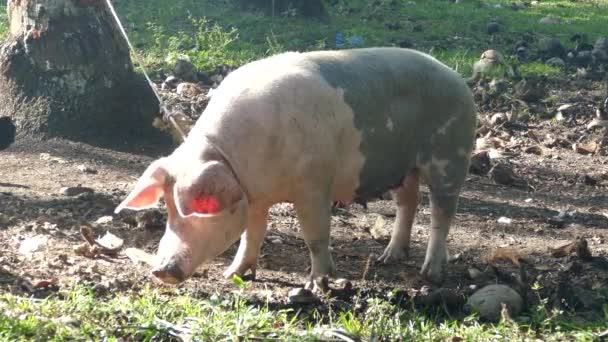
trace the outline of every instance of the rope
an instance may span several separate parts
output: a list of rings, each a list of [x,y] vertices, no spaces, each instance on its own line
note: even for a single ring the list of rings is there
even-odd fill
[[[155,96],[159,102],[160,109],[163,114],[168,118],[171,123],[179,133],[183,142],[187,136],[175,120],[172,113],[169,113],[166,108],[163,101],[157,91],[155,84],[151,80],[140,57],[132,45],[122,24],[110,0],[106,0],[109,9],[122,35],[126,41],[130,50],[136,58],[138,63],[139,63],[143,73]]]

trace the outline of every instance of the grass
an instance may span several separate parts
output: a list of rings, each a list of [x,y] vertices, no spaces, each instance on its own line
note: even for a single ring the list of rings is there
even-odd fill
[[[7,36],[8,32],[8,27],[7,10],[4,4],[0,4],[0,40]]]
[[[289,308],[271,310],[267,305],[251,305],[246,303],[247,285],[238,281],[233,294],[214,294],[205,298],[195,298],[190,295],[180,294],[179,289],[164,289],[145,287],[136,293],[120,293],[98,296],[88,287],[76,286],[64,292],[42,300],[8,294],[0,294],[0,341],[26,340],[53,341],[104,339],[111,342],[123,339],[149,341],[167,340],[178,335],[196,340],[230,341],[239,340],[275,340],[312,341],[321,337],[324,331],[338,329],[360,339],[370,340],[375,337],[387,340],[430,341],[461,340],[468,341],[510,340],[533,340],[540,335],[546,341],[568,340],[573,341],[590,341],[608,327],[605,321],[593,324],[580,325],[570,322],[555,312],[547,312],[542,306],[532,311],[527,323],[510,322],[495,324],[481,324],[475,316],[469,316],[460,321],[436,317],[412,310],[404,310],[379,299],[369,299],[361,313],[351,311],[322,313],[305,309],[299,312]]]
[[[396,1],[397,6],[391,5],[392,1],[338,0],[334,6],[330,6],[330,21],[325,23],[280,14],[273,18],[260,14],[238,11],[224,1],[198,1],[182,0],[175,6],[160,0],[150,0],[143,10],[135,10],[141,2],[133,1],[123,4],[119,11],[134,27],[131,34],[147,56],[146,60],[157,66],[167,66],[166,56],[172,53],[187,53],[202,70],[209,70],[223,64],[237,66],[256,58],[287,50],[301,50],[335,49],[335,34],[340,31],[345,38],[360,36],[363,40],[362,46],[375,46],[398,45],[405,40],[412,42],[421,50],[430,53],[465,75],[470,75],[474,61],[488,48],[496,48],[507,54],[512,53],[514,43],[528,33],[533,32],[539,37],[558,37],[565,46],[573,46],[569,39],[573,33],[584,33],[591,44],[600,36],[607,34],[603,20],[608,14],[608,4],[604,1],[575,2],[564,0],[544,1],[528,9],[516,11],[509,8],[511,1],[487,1],[488,7],[480,7],[478,1],[469,1],[462,4],[453,4],[448,1]],[[218,46],[225,46],[220,54],[211,59],[206,57],[211,46],[195,46],[191,44],[167,44],[169,40],[177,38],[183,42],[218,31],[230,34],[230,43],[218,42]],[[535,66],[522,68],[522,72],[556,74],[563,71],[541,65]],[[493,20],[502,24],[502,32],[492,39],[486,32],[486,25]],[[539,20],[546,16],[562,18],[565,24],[553,25],[540,25]],[[206,18],[205,25],[193,25],[188,16],[196,18]],[[400,25],[398,29],[390,29],[386,26]]]
[[[569,39],[573,33],[583,33],[591,44],[601,35],[607,35],[604,18],[608,17],[608,4],[604,1],[590,1],[548,0],[524,10],[515,11],[510,8],[511,0],[488,0],[483,7],[480,1],[467,1],[461,4],[435,0],[397,0],[393,1],[337,0],[329,8],[330,20],[325,23],[301,18],[289,13],[279,13],[274,17],[257,13],[243,12],[233,7],[229,1],[193,0],[166,1],[162,0],[136,0],[117,3],[117,9],[147,68],[153,72],[171,68],[177,56],[186,55],[203,71],[210,71],[222,65],[238,66],[255,59],[288,50],[304,51],[336,48],[335,39],[336,33],[341,32],[346,39],[356,36],[363,38],[363,47],[397,45],[406,40],[415,44],[417,48],[433,55],[466,76],[471,75],[473,63],[485,49],[495,48],[507,55],[512,53],[514,43],[533,31],[537,37],[558,37],[565,46],[573,46]],[[523,74],[560,74],[564,71],[537,63],[520,69]],[[503,30],[492,39],[486,32],[486,25],[493,20],[499,22]],[[7,34],[5,7],[0,5],[0,39]],[[565,23],[556,25],[542,25],[538,20],[547,16],[561,18]]]

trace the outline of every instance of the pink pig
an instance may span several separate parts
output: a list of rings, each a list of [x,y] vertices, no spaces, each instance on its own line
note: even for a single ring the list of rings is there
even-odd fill
[[[223,276],[242,275],[248,271],[255,273],[259,252],[265,235],[269,208],[276,203],[288,201],[294,204],[304,239],[309,249],[312,264],[309,285],[334,272],[335,268],[330,252],[330,209],[332,202],[364,202],[392,189],[397,206],[397,216],[391,240],[379,261],[390,262],[407,256],[412,226],[418,202],[419,181],[423,179],[430,188],[431,212],[430,238],[421,273],[433,281],[442,281],[447,257],[446,238],[457,208],[458,197],[467,173],[476,124],[476,112],[471,93],[461,76],[432,57],[414,50],[395,48],[370,48],[347,50],[281,54],[247,64],[230,74],[216,90],[208,106],[182,145],[171,154],[152,163],[140,178],[134,189],[116,209],[117,213],[125,208],[139,210],[154,207],[163,195],[169,213],[166,231],[160,243],[153,275],[165,283],[179,283],[190,277],[197,267],[222,253],[241,237],[238,252]]]

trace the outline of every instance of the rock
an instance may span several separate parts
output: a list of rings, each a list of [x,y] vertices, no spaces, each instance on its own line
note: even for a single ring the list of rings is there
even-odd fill
[[[168,76],[162,84],[161,87],[161,89],[165,90],[170,89],[175,89],[176,87],[179,83],[179,79],[176,77],[172,75],[170,76]]]
[[[494,78],[490,81],[489,86],[488,93],[490,94],[501,95],[505,93],[508,89],[508,82],[503,78]]]
[[[543,99],[547,94],[547,90],[544,77],[538,77],[530,76],[521,80],[514,85],[514,93],[515,97],[527,102],[534,102]]]
[[[113,216],[111,216],[107,215],[109,216],[104,216],[97,219],[95,223],[101,225],[106,225],[112,223],[113,219]]]
[[[519,61],[523,61],[527,60],[529,54],[528,52],[528,48],[524,46],[518,46],[517,48],[516,46],[515,53],[516,57]]]
[[[289,291],[288,296],[288,302],[292,304],[309,304],[317,302],[318,298],[315,296],[311,290],[304,288],[296,288]]]
[[[553,304],[557,307],[562,309],[579,310],[592,310],[594,311],[601,310],[602,306],[605,305],[607,300],[597,291],[593,291],[580,286],[573,285],[569,279],[567,279],[558,283],[553,297]]]
[[[397,45],[402,48],[415,48],[416,45],[415,45],[414,41],[410,38],[407,37],[402,39],[397,42]]]
[[[55,323],[60,326],[68,326],[74,328],[78,328],[81,324],[79,320],[74,318],[70,316],[62,316],[62,317],[55,319]]]
[[[495,34],[501,31],[501,27],[499,23],[495,22],[491,22],[487,24],[486,28],[486,32],[489,34]]]
[[[559,39],[555,38],[544,37],[539,40],[538,45],[538,49],[542,58],[544,59],[548,59],[552,57],[557,57],[564,58],[566,55],[566,51]]]
[[[80,171],[84,173],[92,174],[96,174],[97,172],[98,171],[89,166],[82,164],[77,167],[77,169]]]
[[[586,155],[590,154],[594,154],[598,150],[599,146],[596,142],[590,141],[592,142],[582,143],[576,143],[572,145],[574,151],[580,154]]]
[[[496,184],[505,185],[512,185],[518,182],[519,178],[514,172],[511,167],[505,164],[497,163],[499,164],[494,165],[489,172],[489,176]]]
[[[563,23],[561,22],[563,21],[559,18],[548,16],[541,18],[539,21],[540,24],[547,25],[555,25]]]
[[[183,96],[192,98],[203,93],[204,92],[203,88],[198,85],[194,83],[187,82],[183,82],[178,85],[176,89],[176,93]]]
[[[505,143],[502,139],[494,137],[482,137],[477,139],[476,138],[475,147],[477,151],[479,151],[489,149],[501,149],[505,147]]]
[[[482,176],[487,174],[491,168],[491,160],[488,151],[482,151],[472,155],[469,170],[472,174],[482,175]]]
[[[499,225],[508,226],[512,224],[512,219],[507,217],[506,217],[503,216],[498,218],[497,222]]]
[[[581,182],[586,185],[591,186],[595,186],[598,184],[598,180],[591,176],[591,175],[586,174],[581,177]]]
[[[591,53],[596,62],[597,62],[601,63],[608,62],[608,37],[602,37],[598,38],[594,45],[593,49]]]
[[[342,278],[335,280],[336,285],[340,286],[343,290],[349,291],[353,289],[352,281],[351,283],[349,280]]]
[[[593,61],[594,57],[593,59],[592,51],[586,50],[582,50],[584,51],[579,51],[575,53],[571,52],[568,54],[568,58],[572,60],[572,62],[576,64],[578,66],[582,66],[584,67],[590,65]]]
[[[191,63],[190,59],[186,56],[179,56],[175,64],[174,71],[174,75],[178,78],[190,82],[195,81],[197,73],[196,71],[196,67]]]
[[[454,289],[444,288],[440,288],[432,291],[422,291],[414,297],[414,305],[418,307],[422,307],[427,309],[440,308],[455,309],[461,307],[464,302],[464,296],[458,293]]]
[[[505,304],[511,316],[516,316],[523,310],[523,299],[516,291],[505,285],[496,284],[483,287],[472,295],[466,302],[465,309],[469,311],[478,313],[480,317],[486,320],[497,322],[501,317],[501,312],[502,308],[501,303]]]
[[[533,154],[541,156],[543,156],[547,153],[545,148],[539,145],[534,145],[526,148],[524,150],[525,153]]]
[[[284,243],[282,239],[280,237],[276,236],[272,236],[270,237],[269,238],[269,242],[273,244],[279,245]]]
[[[474,267],[472,267],[467,270],[470,279],[475,280],[476,280],[482,277],[483,276],[483,272],[480,270]]]
[[[571,217],[570,213],[566,211],[562,210],[556,215],[547,219],[547,223],[553,227],[558,228],[562,228],[570,221]]]
[[[94,193],[94,191],[92,188],[84,187],[80,186],[72,187],[64,187],[60,189],[60,194],[70,197],[71,197],[77,196],[84,193]]]
[[[503,56],[499,51],[490,49],[483,52],[479,60],[474,64],[473,69],[473,78],[477,75],[482,75],[487,73],[491,70],[498,66],[503,64],[504,60]]]
[[[490,123],[494,126],[498,126],[504,124],[506,121],[507,123],[507,117],[505,113],[496,113],[492,115],[490,119]]]
[[[545,62],[547,65],[559,68],[565,68],[566,64],[565,64],[564,60],[558,57],[552,57]]]
[[[49,153],[41,153],[40,155],[40,159],[42,160],[51,162],[52,163],[65,164],[68,162],[64,159],[59,157],[54,157],[49,154]]]

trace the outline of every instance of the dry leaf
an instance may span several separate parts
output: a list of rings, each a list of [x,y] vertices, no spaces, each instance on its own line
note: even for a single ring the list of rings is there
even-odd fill
[[[152,255],[140,249],[136,248],[127,248],[124,252],[127,257],[129,257],[130,260],[135,263],[141,262],[151,266],[155,265],[154,264],[154,255]]]
[[[587,241],[583,238],[577,238],[575,241],[554,249],[551,249],[552,256],[557,257],[563,257],[575,254],[580,258],[587,261],[592,259],[592,255],[590,250],[589,250]]]
[[[491,251],[487,259],[487,261],[489,264],[494,266],[496,262],[505,261],[509,261],[516,266],[520,266],[520,262],[524,262],[521,252],[512,248],[496,248]]]
[[[589,142],[587,143],[579,143],[573,144],[573,150],[580,154],[594,154],[597,150],[599,145],[595,142]]]
[[[534,145],[536,146],[530,146],[525,149],[524,148],[524,152],[541,156],[545,155],[546,151],[542,146]]]
[[[49,287],[58,283],[58,279],[54,277],[49,279],[39,281],[32,286],[35,288],[45,288]]]
[[[107,233],[100,239],[95,240],[96,243],[102,247],[108,249],[106,250],[111,250],[115,251],[119,249],[123,246],[124,241],[113,234],[109,232],[105,232]]]

